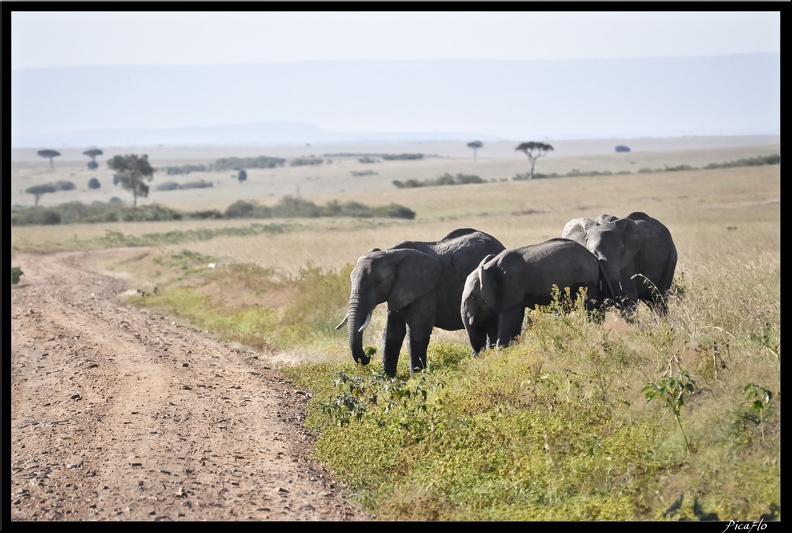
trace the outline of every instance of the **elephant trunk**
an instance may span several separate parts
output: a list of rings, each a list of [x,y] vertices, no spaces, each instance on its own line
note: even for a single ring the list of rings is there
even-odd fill
[[[371,318],[372,310],[365,310],[361,307],[359,293],[353,291],[351,295],[347,314],[348,336],[350,349],[352,354],[353,360],[363,365],[369,364],[371,358],[365,351],[363,347],[363,332],[370,322]],[[364,318],[361,324],[361,317]]]

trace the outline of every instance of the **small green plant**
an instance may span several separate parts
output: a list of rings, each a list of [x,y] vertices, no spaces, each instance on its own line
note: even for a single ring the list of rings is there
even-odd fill
[[[322,411],[338,425],[344,427],[353,419],[360,421],[366,413],[368,404],[377,404],[377,398],[376,393],[373,394],[367,384],[365,379],[360,376],[350,375],[343,371],[337,371],[333,386],[339,392],[327,401],[322,403]]]
[[[655,382],[648,383],[642,390],[648,402],[658,397],[664,400],[666,404],[672,411],[683,436],[688,454],[692,453],[689,441],[682,426],[680,418],[680,412],[681,408],[684,404],[684,395],[690,395],[694,392],[695,382],[685,370],[681,370],[678,378],[671,376],[663,378]]]
[[[772,398],[772,392],[765,388],[754,383],[749,383],[743,388],[743,393],[747,395],[748,399],[751,403],[751,408],[758,413],[761,432],[763,442],[765,437],[764,432],[764,419],[763,415],[766,407],[770,402]]]
[[[20,276],[24,274],[23,273],[20,267],[12,267],[11,272],[11,281],[12,285],[14,285],[18,283],[20,279]]]

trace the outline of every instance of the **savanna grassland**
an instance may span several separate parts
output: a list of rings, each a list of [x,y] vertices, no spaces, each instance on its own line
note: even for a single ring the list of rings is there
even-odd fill
[[[11,227],[12,265],[15,252],[132,246],[141,250],[136,255],[94,266],[127,277],[138,289],[130,300],[252,348],[313,394],[307,424],[319,432],[315,455],[354,490],[356,500],[383,520],[739,520],[780,519],[780,165],[767,165],[704,169],[706,165],[781,153],[779,142],[667,147],[648,147],[624,154],[599,151],[566,155],[561,145],[537,162],[536,171],[559,177],[515,181],[512,177],[529,169],[523,154],[480,150],[475,162],[469,149],[444,152],[414,145],[409,151],[435,154],[417,161],[360,162],[358,157],[313,147],[329,164],[251,170],[242,184],[228,172],[169,176],[156,172],[147,202],[182,210],[223,209],[239,198],[272,205],[285,195],[297,195],[320,204],[335,199],[372,205],[401,204],[417,212],[415,219],[347,218],[133,222]],[[472,358],[465,334],[434,329],[425,372],[410,376],[403,351],[396,379],[386,378],[376,355],[368,367],[355,366],[348,352],[346,331],[334,329],[346,312],[351,268],[359,254],[403,240],[436,240],[457,227],[473,227],[493,235],[510,248],[559,236],[565,222],[577,216],[624,215],[643,210],[670,228],[679,256],[669,314],[661,320],[642,306],[633,324],[609,312],[602,324],[590,323],[580,314],[558,315],[552,309],[533,312],[521,338],[512,346]],[[26,160],[12,165],[12,204],[33,205],[27,186],[71,178],[82,189],[91,176],[83,158],[60,161]],[[59,192],[42,197],[41,206],[79,198],[86,202],[131,197],[102,178],[102,189]],[[445,173],[479,174],[486,183],[397,189],[392,180],[433,179]],[[154,192],[158,181],[214,180],[213,188]],[[364,343],[379,351],[385,308],[378,306]],[[345,149],[346,153],[402,153],[390,146]],[[255,235],[229,235],[215,230],[255,226],[264,228]],[[171,155],[168,164],[196,163]],[[208,230],[199,240],[188,230]]]

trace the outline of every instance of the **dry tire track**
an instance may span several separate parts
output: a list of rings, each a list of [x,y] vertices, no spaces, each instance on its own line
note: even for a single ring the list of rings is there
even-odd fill
[[[245,352],[216,341],[202,333],[176,325],[167,318],[128,306],[118,297],[126,288],[121,280],[80,268],[92,253],[69,253],[49,255],[18,255],[13,262],[25,272],[19,284],[13,287],[11,314],[11,520],[366,520],[372,518],[344,500],[344,488],[308,456],[313,436],[302,425],[307,394],[294,388],[275,370],[262,365]]]

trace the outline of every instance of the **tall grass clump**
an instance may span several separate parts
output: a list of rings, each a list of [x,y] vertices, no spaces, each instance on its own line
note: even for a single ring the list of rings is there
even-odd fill
[[[341,346],[334,327],[345,314],[349,290],[349,276],[353,266],[349,263],[339,270],[330,269],[326,271],[309,263],[295,276],[250,264],[229,264],[216,266],[213,258],[183,251],[152,258],[163,270],[170,271],[157,285],[157,292],[141,291],[132,299],[133,303],[178,316],[193,326],[212,331],[225,340],[238,342],[255,349],[267,351],[288,349],[296,347],[320,347],[334,351],[333,345]]]

